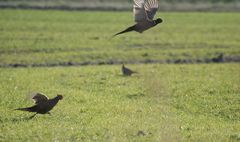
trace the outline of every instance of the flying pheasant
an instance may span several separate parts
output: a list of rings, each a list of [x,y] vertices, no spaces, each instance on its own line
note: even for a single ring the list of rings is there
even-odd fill
[[[159,6],[158,5],[158,0],[133,0],[133,11],[136,24],[120,32],[115,34],[114,36],[128,32],[135,31],[141,33],[157,25],[158,24],[163,22],[164,21],[160,18],[158,18],[155,20],[153,19],[157,11]]]
[[[22,108],[14,109],[17,110],[32,112],[36,112],[33,116],[29,117],[32,118],[37,114],[50,114],[50,112],[49,111],[53,109],[53,108],[58,102],[58,101],[63,99],[63,96],[62,95],[58,95],[55,97],[51,99],[48,99],[48,97],[40,93],[36,93],[33,97],[32,99],[34,100],[35,104],[35,105],[31,107]]]
[[[133,71],[130,69],[125,67],[123,63],[122,65],[122,71],[123,75],[128,76],[130,76],[134,73],[138,73],[134,71]]]

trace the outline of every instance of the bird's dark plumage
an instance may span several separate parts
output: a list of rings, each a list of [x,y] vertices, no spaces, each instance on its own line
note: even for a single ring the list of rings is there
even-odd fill
[[[36,95],[34,95],[32,99],[35,101],[35,105],[31,107],[22,108],[14,109],[17,110],[32,112],[36,112],[36,114],[31,117],[31,118],[35,116],[37,114],[44,114],[49,113],[49,111],[53,109],[53,108],[58,102],[58,101],[63,99],[63,96],[62,95],[58,95],[55,97],[51,99],[49,99],[44,95],[40,93],[36,93]]]
[[[130,76],[134,73],[138,73],[134,71],[133,71],[130,69],[124,66],[124,63],[122,66],[122,71],[123,75]]]

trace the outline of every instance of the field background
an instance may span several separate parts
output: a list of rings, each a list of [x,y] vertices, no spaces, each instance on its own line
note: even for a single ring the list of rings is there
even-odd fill
[[[131,68],[140,72],[139,74],[132,77],[122,77],[119,65],[105,66],[62,67],[46,68],[0,68],[1,87],[0,92],[0,141],[120,141],[118,142],[127,141],[239,141],[240,137],[239,109],[240,95],[240,90],[239,86],[240,80],[239,64],[222,64],[180,65],[154,64],[156,65],[131,65]],[[40,115],[31,120],[27,120],[32,114],[24,112],[13,111],[14,108],[33,105],[28,97],[31,93],[36,91],[40,91],[47,94],[50,97],[54,97],[57,93],[63,94],[64,98],[53,110],[51,116],[47,115]]]
[[[13,8],[36,9],[50,9],[73,10],[103,10],[107,11],[112,10],[118,10],[116,11],[123,10],[128,10],[128,11],[132,9],[132,0],[0,0],[0,8]],[[161,11],[240,11],[240,1],[238,0],[160,0],[160,7]]]
[[[1,37],[0,54],[0,66],[50,66],[65,65],[100,64],[133,63],[197,63],[220,62],[238,62],[240,59],[240,37],[239,33],[240,29],[240,15],[236,13],[159,13],[156,17],[162,17],[165,21],[156,28],[147,31],[143,34],[129,33],[124,36],[120,35],[119,37],[111,38],[114,34],[133,24],[132,12],[96,12],[76,11],[72,12],[66,11],[43,11],[21,10],[1,10],[0,21]],[[222,60],[217,60],[220,54],[224,54]]]
[[[102,0],[82,1],[52,1],[46,0],[42,1],[28,0],[15,1],[11,0],[0,0],[0,120],[0,141],[100,141],[105,142],[144,141],[240,141],[240,15],[238,11],[239,1],[162,1],[161,9],[157,15],[163,19],[163,23],[141,34],[132,32],[112,38],[114,34],[133,24],[130,1],[123,1],[119,2]],[[64,97],[52,111],[52,115],[37,115],[34,119],[28,120],[32,113],[14,111],[15,108],[29,106],[33,104],[30,98],[33,92],[42,92],[51,98],[61,93]],[[130,77],[124,77],[121,73],[121,63],[140,73]],[[229,9],[229,6],[237,7],[237,9]],[[196,11],[194,12],[175,12],[177,11]],[[207,10],[207,12],[196,12],[200,10]],[[223,11],[218,13],[209,11]]]

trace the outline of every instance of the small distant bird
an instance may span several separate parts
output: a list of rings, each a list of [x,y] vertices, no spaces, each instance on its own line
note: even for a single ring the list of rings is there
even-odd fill
[[[157,20],[153,20],[154,17],[157,11],[159,6],[158,5],[158,0],[133,0],[134,5],[133,6],[133,11],[136,24],[120,32],[115,34],[114,36],[128,32],[135,31],[141,33],[157,25],[158,24],[163,22],[164,21],[160,18],[155,19]]]
[[[134,71],[133,71],[130,69],[125,67],[123,63],[122,66],[122,71],[123,75],[130,76],[134,73],[138,73]]]
[[[40,93],[36,93],[32,98],[34,100],[35,104],[34,106],[25,108],[19,108],[14,110],[18,110],[32,112],[36,112],[33,116],[29,117],[32,118],[37,114],[50,114],[50,112],[49,111],[53,109],[53,108],[58,102],[58,101],[63,99],[63,96],[62,95],[58,95],[55,97],[51,99],[48,99],[48,97]]]

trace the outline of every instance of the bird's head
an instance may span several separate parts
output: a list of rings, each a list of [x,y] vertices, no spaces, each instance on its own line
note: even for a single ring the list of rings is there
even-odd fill
[[[63,98],[63,96],[58,94],[56,98],[59,100],[62,100]]]
[[[160,18],[159,18],[155,20],[156,24],[162,23],[164,21]]]

